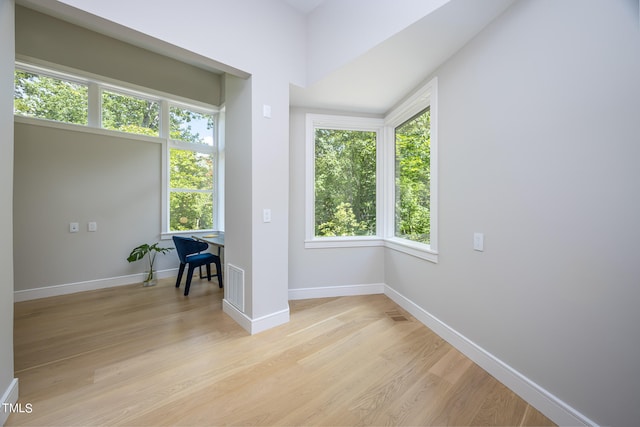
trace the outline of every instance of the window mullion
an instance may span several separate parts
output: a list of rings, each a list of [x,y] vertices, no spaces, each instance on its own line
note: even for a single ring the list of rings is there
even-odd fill
[[[168,140],[170,136],[170,129],[169,106],[169,102],[166,100],[160,100],[160,117],[159,132],[159,136]]]
[[[170,153],[169,124],[169,102],[165,100],[161,100],[160,105],[160,112],[159,135],[163,140],[162,161],[162,165],[163,165],[161,174],[162,186],[162,215],[161,213],[162,228],[163,232],[169,232],[170,200],[170,192],[169,188],[170,176]]]
[[[207,146],[209,145],[188,143],[171,139],[169,139],[169,146],[174,149],[197,152],[207,154],[215,154],[216,152],[215,147]]]
[[[382,181],[381,190],[383,199],[382,206],[382,214],[381,219],[383,230],[381,235],[384,239],[394,236],[395,214],[395,151],[394,128],[385,125],[383,132],[383,142],[381,151],[382,163]]]
[[[213,194],[215,190],[211,189],[199,189],[179,188],[170,188],[171,193],[172,192],[181,193],[192,193],[209,194]]]
[[[95,128],[101,128],[101,93],[100,86],[94,82],[90,82],[88,85],[88,126]]]

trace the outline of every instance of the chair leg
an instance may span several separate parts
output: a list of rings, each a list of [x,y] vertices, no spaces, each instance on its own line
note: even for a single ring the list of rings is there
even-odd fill
[[[217,276],[218,277],[219,287],[222,288],[223,288],[222,270],[221,265],[220,259],[219,258],[215,260]]]
[[[175,287],[178,288],[180,285],[185,267],[185,264],[180,263],[179,270],[177,278]]]
[[[206,265],[207,277],[208,281],[211,281],[211,264],[209,263],[207,264]]]
[[[186,284],[185,288],[184,295],[187,296],[189,292],[191,284],[193,272],[195,267],[194,268],[190,263],[187,275]]]

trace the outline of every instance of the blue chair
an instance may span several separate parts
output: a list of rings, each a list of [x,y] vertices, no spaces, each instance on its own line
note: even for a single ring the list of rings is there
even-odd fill
[[[208,248],[209,244],[190,238],[173,236],[174,245],[180,261],[180,265],[176,285],[177,289],[180,285],[185,266],[189,264],[184,295],[187,296],[189,292],[193,273],[195,268],[206,264],[207,278],[211,282],[211,263],[216,264],[216,274],[213,276],[217,276],[220,288],[223,288],[222,271],[220,257],[211,253],[200,253]]]

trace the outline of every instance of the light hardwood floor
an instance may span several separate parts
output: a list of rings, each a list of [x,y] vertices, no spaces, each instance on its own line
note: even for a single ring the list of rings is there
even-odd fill
[[[35,425],[61,426],[78,425],[140,426],[271,425],[549,425],[553,423],[383,295],[315,299],[290,302],[291,322],[251,337],[221,310],[222,292],[215,283],[194,279],[189,297],[184,297],[181,289],[175,289],[173,279],[165,279],[152,289],[134,285],[15,303],[15,374],[19,381],[21,405],[31,404],[32,413],[11,413],[6,426]]]

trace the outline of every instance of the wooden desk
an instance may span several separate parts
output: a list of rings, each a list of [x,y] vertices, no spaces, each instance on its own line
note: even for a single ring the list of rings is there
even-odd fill
[[[191,236],[195,239],[209,244],[218,247],[218,256],[222,248],[224,248],[224,232],[220,231],[215,231],[205,235],[199,236]]]
[[[216,255],[221,256],[222,249],[224,248],[224,232],[220,231],[215,231],[205,235],[197,236],[193,235],[192,238],[210,244],[208,245],[216,246],[218,250]]]
[[[224,259],[222,253],[222,249],[224,249],[224,232],[220,231],[214,231],[201,236],[192,235],[193,239],[204,242],[212,246],[217,246],[217,254],[220,258],[221,263],[223,267],[223,271],[225,269],[224,264]],[[204,278],[202,274],[202,270],[200,266],[200,279]]]

